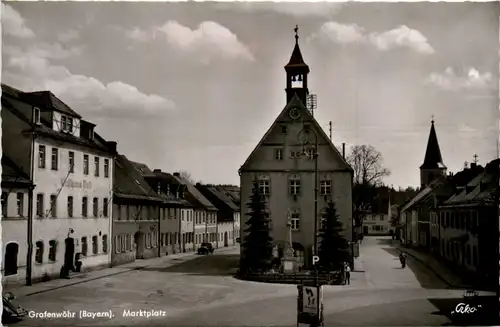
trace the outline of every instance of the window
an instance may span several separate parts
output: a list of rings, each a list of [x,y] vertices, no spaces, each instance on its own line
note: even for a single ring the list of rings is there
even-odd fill
[[[39,145],[38,154],[38,167],[44,169],[46,166],[46,149],[45,145]]]
[[[87,247],[88,247],[87,241],[87,237],[82,237],[81,240],[81,252],[83,256],[87,256],[87,249],[88,251]]]
[[[283,134],[287,134],[287,126],[285,125],[281,125],[281,133]]]
[[[69,171],[70,173],[74,173],[74,153],[73,151],[69,151]]]
[[[380,214],[380,221],[384,221],[384,214]]]
[[[104,198],[103,201],[103,215],[104,217],[108,217],[108,198]]]
[[[278,160],[283,160],[283,153],[282,149],[275,149],[275,159]]]
[[[99,161],[99,157],[95,157],[94,159],[95,169],[95,176],[98,177],[99,177],[99,167],[100,169]]]
[[[24,193],[17,193],[17,214],[19,217],[23,217],[24,215]]]
[[[50,240],[49,243],[49,261],[56,261],[57,249],[57,241],[55,240]]]
[[[315,157],[315,150],[314,148],[310,148],[306,150],[306,154],[308,158],[308,159],[313,160]]]
[[[67,209],[68,217],[73,217],[73,198],[72,196],[68,196],[67,201]]]
[[[300,224],[300,214],[298,213],[292,213],[291,216],[290,221],[291,225],[291,229],[294,230],[299,230]]]
[[[323,195],[331,195],[332,191],[332,182],[329,180],[324,180],[320,182],[320,194]]]
[[[5,276],[18,274],[17,273],[18,269],[18,255],[19,247],[17,243],[8,243],[6,246],[5,250],[4,265],[4,274]]]
[[[98,217],[98,198],[93,198],[93,213],[94,217]]]
[[[83,157],[83,171],[84,175],[88,175],[89,173],[89,155],[86,155],[86,153]]]
[[[8,193],[6,192],[2,192],[1,197],[2,213],[2,217],[7,217],[8,215]]]
[[[36,244],[36,248],[35,259],[36,263],[41,263],[43,262],[43,258],[44,246],[43,241],[37,241]]]
[[[94,255],[97,254],[98,254],[98,236],[94,235],[93,237],[92,235],[92,251]]]
[[[50,207],[51,217],[57,217],[57,195],[54,194],[50,196]]]
[[[54,170],[58,170],[58,149],[56,148],[52,148],[51,166],[51,169]]]
[[[35,124],[40,124],[40,109],[35,107],[34,110],[33,116],[33,120]]]
[[[61,130],[64,131],[66,130],[67,122],[66,124],[66,119],[67,117],[63,115],[61,115]]]
[[[88,199],[87,197],[83,197],[82,200],[82,215],[83,217],[87,217],[88,215]]]
[[[372,221],[375,221],[376,219],[376,215],[372,215]]]
[[[300,193],[300,180],[289,180],[289,191],[291,195],[299,195]]]
[[[71,133],[73,133],[73,118],[69,117],[67,119],[67,131]]]
[[[109,178],[109,159],[104,159],[104,176],[105,178]]]
[[[39,217],[43,217],[44,215],[44,195],[42,194],[37,194],[37,210],[36,208],[37,216]]]
[[[270,181],[268,180],[260,180],[258,184],[259,186],[259,190],[261,195],[269,195],[270,193]]]

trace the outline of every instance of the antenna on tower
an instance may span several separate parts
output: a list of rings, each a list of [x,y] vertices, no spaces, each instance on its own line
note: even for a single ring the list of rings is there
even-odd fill
[[[314,94],[308,94],[306,100],[306,106],[307,108],[310,112],[313,117],[314,115],[314,111],[317,107],[317,96]]]
[[[332,140],[332,121],[329,121],[329,136],[331,142]]]

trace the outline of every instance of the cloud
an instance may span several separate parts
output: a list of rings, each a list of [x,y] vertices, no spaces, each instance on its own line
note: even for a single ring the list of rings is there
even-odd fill
[[[326,22],[320,28],[318,32],[312,34],[308,40],[320,39],[339,44],[368,44],[373,46],[382,51],[386,51],[396,48],[408,48],[423,54],[433,54],[434,50],[424,35],[420,32],[403,25],[388,31],[382,32],[373,32],[369,33],[363,28],[355,24],[342,24],[335,22]]]
[[[196,55],[201,62],[206,64],[217,59],[241,59],[251,61],[255,60],[248,47],[241,42],[234,33],[227,28],[215,22],[209,21],[202,22],[196,30],[182,25],[175,21],[168,21],[164,25],[146,30],[136,29],[126,32],[126,37],[142,42],[147,42],[155,39],[166,40],[168,44],[183,53],[191,55]]]
[[[454,91],[466,89],[490,89],[492,86],[492,75],[490,72],[480,73],[476,68],[469,68],[461,75],[457,75],[452,67],[448,67],[444,73],[431,73],[424,82],[427,84],[436,86],[441,89],[445,90]]]
[[[59,43],[50,44],[44,43],[40,43],[32,46],[27,50],[32,56],[37,58],[58,59],[64,59],[70,57],[77,56],[81,54],[85,46],[72,47],[68,49],[63,48]],[[22,56],[26,51],[20,47],[12,46],[3,46],[3,52],[13,57]]]
[[[312,16],[330,17],[338,13],[346,3],[307,2],[309,3],[301,2],[292,3],[264,2],[234,2],[230,3],[219,3],[215,4],[215,8],[225,10],[235,10],[235,9],[250,13],[259,12],[273,12],[297,17]]]
[[[58,40],[65,43],[66,42],[68,42],[80,38],[79,32],[75,30],[71,30],[71,28],[69,31],[63,32],[58,35]]]
[[[22,55],[10,58],[7,62],[8,70],[3,77],[9,82],[12,82],[13,86],[18,87],[24,91],[30,91],[49,90],[83,115],[88,114],[103,117],[127,117],[146,118],[165,114],[175,108],[175,103],[158,95],[143,93],[133,86],[120,81],[114,81],[106,84],[94,78],[76,74],[72,74],[69,70],[62,66],[51,65],[47,58],[39,57],[32,53],[27,52]]]
[[[35,38],[35,33],[30,29],[26,25],[24,20],[22,16],[10,6],[3,3],[1,5],[2,10],[1,11],[2,28],[5,33],[12,36],[25,39],[31,38]]]

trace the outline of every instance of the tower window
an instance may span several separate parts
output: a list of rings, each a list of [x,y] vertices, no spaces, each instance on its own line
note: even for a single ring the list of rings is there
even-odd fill
[[[283,160],[283,153],[282,149],[275,149],[275,159],[278,160]]]

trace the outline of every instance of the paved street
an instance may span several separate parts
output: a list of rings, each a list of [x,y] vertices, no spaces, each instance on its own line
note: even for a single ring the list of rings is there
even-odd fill
[[[18,299],[21,304],[37,313],[87,310],[91,312],[112,311],[114,318],[76,318],[70,320],[61,318],[47,319],[28,319],[17,326],[117,326],[147,325],[166,326],[296,326],[296,285],[282,285],[240,281],[232,277],[237,268],[239,249],[209,255],[175,259],[166,264],[151,266],[143,270],[129,272]],[[403,326],[418,325],[439,326],[450,322],[449,318],[439,314],[434,302],[447,314],[459,303],[463,290],[449,290],[445,283],[418,262],[410,259],[406,269],[401,269],[397,254],[390,246],[388,238],[366,238],[360,248],[361,257],[356,261],[356,272],[352,273],[351,286],[326,286],[324,294],[325,326],[343,325],[356,326]],[[140,309],[161,312],[161,317],[123,317],[124,310],[136,311]]]

